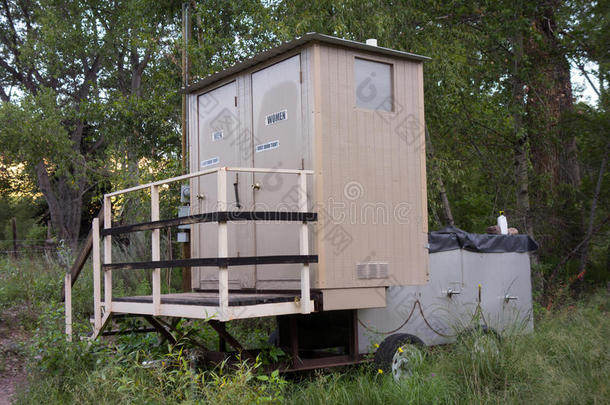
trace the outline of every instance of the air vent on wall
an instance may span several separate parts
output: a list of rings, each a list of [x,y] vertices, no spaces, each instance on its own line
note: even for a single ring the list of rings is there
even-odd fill
[[[387,279],[389,274],[389,266],[387,262],[369,262],[367,263],[361,263],[357,264],[357,275],[358,279]]]

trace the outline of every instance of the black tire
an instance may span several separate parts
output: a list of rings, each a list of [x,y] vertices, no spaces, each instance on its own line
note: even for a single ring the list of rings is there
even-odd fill
[[[393,359],[398,349],[406,344],[412,344],[420,347],[424,347],[424,342],[416,336],[408,334],[403,334],[399,333],[388,336],[380,345],[375,354],[374,361],[377,367],[385,373],[391,373]]]

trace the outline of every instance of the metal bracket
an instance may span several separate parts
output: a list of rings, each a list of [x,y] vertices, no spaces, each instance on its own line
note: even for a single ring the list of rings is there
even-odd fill
[[[446,290],[442,290],[442,293],[446,295],[450,298],[452,298],[453,295],[457,295],[461,294],[461,291],[457,290],[455,290],[450,288]]]
[[[518,297],[515,296],[511,296],[508,294],[504,296],[504,302],[507,303],[508,303],[512,300],[518,300]]]

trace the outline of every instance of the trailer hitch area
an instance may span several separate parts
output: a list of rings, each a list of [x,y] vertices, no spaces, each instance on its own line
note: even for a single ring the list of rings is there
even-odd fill
[[[446,290],[441,291],[443,295],[444,293],[447,297],[451,299],[453,295],[457,295],[461,294],[461,291],[450,288],[449,288]]]
[[[504,297],[504,301],[505,303],[509,303],[512,300],[518,300],[518,297],[509,295],[510,294],[506,294]]]

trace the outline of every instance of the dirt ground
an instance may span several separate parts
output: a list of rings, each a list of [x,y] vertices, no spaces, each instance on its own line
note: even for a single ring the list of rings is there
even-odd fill
[[[0,405],[10,405],[15,392],[23,388],[27,380],[26,376],[25,361],[23,353],[23,344],[27,341],[28,337],[19,319],[19,314],[22,310],[18,308],[11,308],[4,310],[0,310]]]

